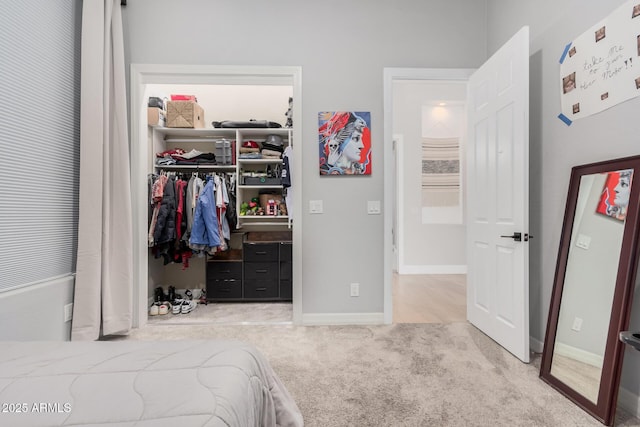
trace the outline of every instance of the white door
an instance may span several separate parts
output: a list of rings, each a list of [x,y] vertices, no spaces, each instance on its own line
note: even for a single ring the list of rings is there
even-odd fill
[[[468,259],[467,292],[467,317],[470,322],[522,361],[528,363],[530,359],[529,348],[528,225],[529,145],[528,135],[529,75],[529,27],[524,27],[470,77],[468,89],[467,203],[467,255]],[[517,233],[521,236],[518,242]]]

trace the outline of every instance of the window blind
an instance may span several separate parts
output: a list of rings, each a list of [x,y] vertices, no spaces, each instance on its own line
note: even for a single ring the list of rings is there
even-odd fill
[[[77,247],[80,112],[80,58],[81,0],[30,0],[24,1],[4,2],[0,16],[0,284],[0,292],[41,283],[74,273]]]

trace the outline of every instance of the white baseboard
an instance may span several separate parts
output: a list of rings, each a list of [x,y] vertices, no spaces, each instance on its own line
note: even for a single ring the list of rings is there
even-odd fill
[[[603,363],[603,356],[593,353],[571,346],[562,343],[556,342],[554,349],[554,354],[558,354],[592,366],[602,367]]]
[[[637,418],[640,418],[640,396],[636,395],[633,393],[622,387],[620,387],[618,393],[618,399],[617,406],[623,409],[631,414]]]
[[[467,274],[467,265],[400,265],[398,270],[399,274],[413,275],[424,274]]]
[[[535,338],[530,336],[530,351],[534,352],[535,353],[543,353],[544,343]]]
[[[315,325],[373,325],[384,324],[384,313],[306,313],[302,315],[302,324],[306,326]]]

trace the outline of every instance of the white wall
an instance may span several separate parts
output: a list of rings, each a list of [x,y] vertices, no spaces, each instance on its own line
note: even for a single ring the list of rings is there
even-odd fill
[[[464,133],[464,117],[441,117],[437,123],[443,125],[445,129],[431,128],[423,116],[423,108],[448,108],[437,105],[444,100],[449,103],[449,109],[457,107],[464,111],[463,104],[466,99],[466,82],[407,80],[393,82],[393,134],[400,134],[403,138],[398,175],[402,175],[403,188],[399,190],[402,194],[402,215],[399,219],[402,223],[402,233],[399,238],[401,259],[399,265],[399,273],[406,274],[441,273],[446,274],[461,273],[466,267],[465,224],[445,224],[423,223],[421,184],[422,140],[423,130],[427,130],[428,136],[440,138],[458,136],[462,145]]]
[[[150,63],[241,65],[289,65],[302,67],[303,101],[295,106],[303,110],[302,133],[302,164],[295,169],[303,172],[303,206],[308,206],[308,200],[324,200],[324,215],[303,214],[303,313],[383,313],[383,215],[366,215],[367,200],[383,200],[383,173],[386,162],[382,155],[383,133],[383,67],[474,68],[485,59],[485,2],[470,0],[401,1],[376,3],[364,0],[343,1],[331,0],[319,4],[289,0],[239,2],[232,0],[209,1],[137,0],[129,2],[124,10],[125,38],[127,49],[127,63]],[[370,111],[372,119],[372,176],[346,177],[318,177],[317,128],[317,112],[336,110]],[[360,298],[349,297],[350,282],[360,282]]]
[[[488,39],[489,53],[493,52],[524,24],[531,25],[530,88],[530,157],[531,233],[536,237],[531,242],[530,294],[531,336],[541,342],[544,338],[571,166],[639,154],[638,136],[640,132],[640,122],[637,118],[640,107],[640,98],[633,99],[593,116],[576,121],[569,127],[556,117],[560,112],[559,59],[565,45],[625,2],[621,0],[608,1],[588,0],[545,0],[536,2],[521,0],[488,0]],[[631,393],[637,400],[640,393],[640,382],[637,375],[640,370],[640,352],[627,348],[623,370],[621,400]],[[640,331],[640,291],[636,288],[633,312],[631,318],[631,329]]]
[[[64,312],[64,307],[73,302],[74,282],[76,276],[70,275],[62,278],[52,279],[44,283],[1,293],[0,299],[0,326],[0,341],[28,341],[33,340],[66,341],[70,340],[71,332],[71,322],[65,321]]]

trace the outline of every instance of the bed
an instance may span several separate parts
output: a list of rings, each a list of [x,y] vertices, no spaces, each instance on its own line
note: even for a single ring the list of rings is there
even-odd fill
[[[0,342],[0,425],[13,426],[236,426],[303,426],[302,416],[295,402],[264,356],[252,345],[238,341],[124,341],[94,342]]]

